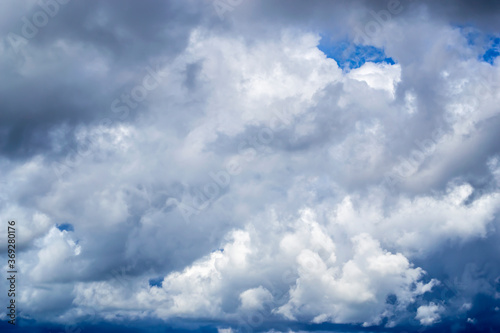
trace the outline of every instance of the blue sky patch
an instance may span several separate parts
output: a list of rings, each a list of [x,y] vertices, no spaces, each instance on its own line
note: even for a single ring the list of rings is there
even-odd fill
[[[332,41],[323,36],[317,48],[322,51],[327,57],[335,60],[341,69],[348,71],[361,66],[367,62],[372,62],[376,63],[385,62],[391,64],[395,64],[395,60],[386,55],[384,50],[373,46],[359,45],[351,43],[347,41]]]
[[[56,227],[61,231],[74,231],[74,229],[73,225],[68,223],[63,223],[65,224],[57,224]]]
[[[495,60],[500,54],[500,37],[495,35],[487,34],[483,33],[479,30],[471,27],[461,27],[461,32],[467,40],[467,44],[472,47],[476,47],[480,50],[478,55],[478,59],[488,63],[493,64]]]
[[[490,44],[489,47],[484,54],[483,53],[482,59],[486,62],[493,64],[496,57],[500,56],[500,38],[496,38],[492,39]]]
[[[162,287],[162,283],[164,279],[163,277],[159,277],[157,278],[149,279],[149,286],[151,287],[155,286],[160,288]]]

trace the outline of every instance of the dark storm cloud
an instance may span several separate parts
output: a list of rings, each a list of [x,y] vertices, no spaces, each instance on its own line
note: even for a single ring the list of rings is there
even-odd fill
[[[473,1],[461,0],[455,1],[451,0],[441,1],[434,1],[428,0],[423,2],[430,7],[430,12],[434,17],[443,19],[452,24],[471,25],[475,25],[487,32],[499,33],[500,29],[500,2],[493,0],[485,0]],[[416,3],[419,1],[413,1]]]
[[[194,1],[175,2],[150,0],[138,2],[131,0],[121,1],[119,7],[107,1],[96,1],[89,4],[81,1],[74,1],[63,7],[54,20],[54,24],[50,24],[33,40],[44,45],[53,42],[59,38],[73,40],[97,48],[101,54],[109,55],[117,66],[136,66],[155,56],[169,56],[176,55],[185,47],[191,28],[200,23],[203,6],[195,6]]]
[[[185,48],[191,29],[201,23],[203,13],[208,6],[187,1],[180,2],[158,1],[122,1],[118,7],[106,1],[94,1],[90,3],[71,0],[68,4],[50,5],[47,10],[54,14],[47,24],[37,28],[34,24],[37,14],[44,13],[41,6],[37,4],[30,8],[16,8],[10,12],[9,25],[3,25],[1,32],[7,56],[2,58],[0,66],[3,72],[0,81],[1,111],[0,118],[1,154],[13,157],[29,157],[37,153],[50,152],[53,148],[48,133],[63,124],[70,126],[70,131],[79,124],[88,124],[109,117],[111,101],[140,81],[145,74],[144,67],[168,62]],[[98,68],[91,72],[85,66],[93,63],[103,62],[105,68]],[[123,76],[126,80],[115,80],[126,71],[137,73],[131,77]],[[16,44],[17,37],[24,38],[27,43]],[[72,144],[70,134],[67,143]],[[37,70],[26,70],[28,66]]]
[[[4,72],[1,81],[1,113],[0,117],[2,142],[1,152],[8,156],[28,157],[34,154],[51,150],[52,144],[47,133],[65,122],[72,128],[80,123],[87,123],[102,119],[104,114],[109,113],[110,101],[121,94],[127,85],[134,85],[140,78],[117,82],[114,78],[125,70],[139,72],[154,61],[168,61],[184,49],[191,29],[201,24],[212,26],[218,31],[223,27],[227,28],[227,21],[217,22],[213,4],[209,2],[139,1],[122,1],[118,7],[106,1],[94,1],[90,3],[75,1],[60,5],[56,13],[45,26],[40,27],[34,37],[28,39],[28,45],[19,49],[23,52],[13,52],[10,41],[4,38],[4,46],[9,49],[10,57],[4,58],[1,65]],[[363,22],[374,19],[368,11],[387,10],[388,1],[317,1],[313,2],[295,1],[244,2],[229,14],[244,21],[233,27],[251,25],[240,33],[251,39],[253,34],[272,32],[265,25],[295,25],[328,31],[331,37],[341,38],[349,32],[352,19]],[[430,1],[425,3],[432,15],[459,23],[476,23],[494,29],[499,21],[498,2],[492,1],[438,3]],[[10,11],[8,23],[3,25],[1,32],[5,38],[11,32],[23,37],[22,30],[26,25],[25,17],[32,24],[34,15],[42,10],[38,4],[30,8],[17,7]],[[100,58],[109,67],[107,73],[98,77],[81,69],[81,64],[91,62]],[[66,41],[79,45],[84,53],[76,57],[64,54],[64,50],[55,48],[58,41]],[[404,9],[398,18],[414,16],[411,9],[422,2],[406,0],[399,5]],[[26,75],[20,70],[28,61],[39,68],[36,74]],[[188,70],[187,85],[191,86],[194,67]],[[265,20],[266,24],[255,26],[254,22]],[[58,53],[58,58],[51,56],[51,50]],[[250,34],[246,29],[256,30]]]

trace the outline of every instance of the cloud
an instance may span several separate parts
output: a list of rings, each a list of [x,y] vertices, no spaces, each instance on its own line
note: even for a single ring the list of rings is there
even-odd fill
[[[368,62],[362,66],[356,69],[354,69],[349,73],[349,77],[356,80],[365,82],[372,88],[376,89],[380,89],[388,91],[393,96],[395,92],[395,86],[400,80],[400,66],[395,65],[383,64],[376,64]]]
[[[495,2],[373,1],[241,1],[220,17],[212,2],[173,1],[169,3],[124,1],[121,7],[102,1],[60,4],[58,11],[20,50],[13,47],[9,32],[22,36],[23,25],[44,10],[39,2],[2,4],[0,67],[3,73],[0,124],[0,215],[4,221],[16,219],[23,318],[41,322],[85,325],[93,320],[111,324],[151,320],[196,329],[210,322],[218,331],[312,329],[343,325],[406,328],[410,325],[443,327],[456,320],[461,325],[490,325],[498,304],[498,266],[499,148],[498,144],[499,64],[493,51],[498,33],[498,6]]]
[[[247,310],[263,310],[263,304],[267,303],[271,301],[273,297],[271,293],[265,288],[259,285],[259,287],[246,290],[240,294],[241,305],[242,309]]]
[[[419,320],[421,324],[426,326],[431,325],[439,321],[440,317],[440,312],[442,311],[442,307],[433,303],[428,304],[430,305],[426,305],[420,306],[417,310],[417,314],[415,318]]]
[[[423,273],[421,269],[413,269],[404,255],[384,252],[378,243],[367,234],[360,234],[352,239],[354,256],[341,266],[325,265],[319,256],[306,250],[302,251],[297,260],[299,264],[299,277],[296,283],[296,287],[291,290],[290,302],[279,308],[279,312],[290,318],[296,319],[296,316],[314,316],[312,322],[320,322],[329,321],[339,323],[351,322],[369,325],[379,324],[383,316],[391,317],[393,310],[385,302],[390,295],[395,295],[400,310],[414,301],[414,297],[420,294],[425,286],[418,287],[414,292],[410,292],[410,286],[418,281]],[[309,267],[311,261],[316,269],[311,272]]]
[[[222,249],[214,252],[180,272],[173,272],[165,277],[160,287],[143,285],[133,293],[119,291],[127,286],[98,283],[82,284],[77,291],[76,302],[80,305],[104,308],[120,303],[126,308],[135,304],[154,313],[158,317],[166,319],[176,316],[187,318],[224,318],[231,320],[248,317],[253,313],[268,317],[282,316],[295,320],[299,319],[319,323],[325,322],[379,324],[383,317],[394,319],[397,312],[404,312],[405,307],[415,302],[420,295],[431,290],[438,282],[434,280],[424,284],[421,280],[425,273],[421,268],[413,268],[407,258],[400,253],[394,254],[382,249],[379,243],[364,232],[352,238],[351,243],[342,249],[342,253],[353,252],[352,256],[339,263],[334,253],[338,251],[325,229],[316,222],[312,211],[306,209],[295,223],[293,231],[281,234],[285,224],[274,220],[271,233],[263,232],[249,225],[246,231],[238,230],[232,232],[228,242],[222,245]],[[388,304],[385,300],[393,296],[397,301]],[[274,247],[269,240],[281,239]],[[237,304],[238,310],[230,304]]]

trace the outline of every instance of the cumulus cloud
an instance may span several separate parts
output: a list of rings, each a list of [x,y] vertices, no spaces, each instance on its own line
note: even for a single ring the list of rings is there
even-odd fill
[[[134,296],[128,292],[119,292],[125,286],[97,283],[81,285],[77,293],[77,302],[82,305],[104,307],[111,306],[106,302],[118,302],[122,304],[139,304],[161,318],[168,318],[173,316],[218,318],[223,317],[230,319],[245,317],[253,313],[268,316],[282,316],[295,320],[300,319],[318,323],[326,321],[337,323],[353,322],[368,325],[378,324],[384,318],[396,319],[395,315],[437,284],[435,280],[425,283],[420,280],[426,273],[420,268],[415,268],[401,252],[394,254],[382,249],[379,242],[366,233],[362,233],[352,238],[349,245],[342,249],[344,253],[352,251],[352,256],[341,262],[337,262],[335,245],[325,229],[318,224],[312,211],[306,209],[294,224],[272,221],[272,231],[263,232],[248,224],[247,229],[233,231],[228,242],[219,249],[180,272],[175,272],[165,276],[160,286],[148,286],[143,283]],[[291,231],[282,233],[286,225],[294,227]],[[388,304],[387,299],[394,299]],[[270,244],[274,240],[278,244]]]
[[[442,307],[433,303],[428,304],[430,305],[426,305],[420,306],[417,310],[417,314],[415,318],[419,320],[422,325],[427,325],[425,326],[431,325],[440,320],[440,312],[442,311]]]
[[[60,324],[117,323],[156,320],[192,330],[209,322],[220,332],[319,329],[325,325],[380,326],[419,330],[419,326],[445,326],[452,320],[482,328],[499,324],[492,314],[498,306],[498,238],[500,197],[499,137],[500,67],[496,55],[499,9],[495,2],[431,1],[244,1],[214,2],[170,1],[166,3],[125,1],[120,8],[103,1],[57,3],[57,13],[31,37],[22,32],[44,11],[43,4],[55,1],[2,4],[0,59],[2,94],[0,120],[0,215],[4,221],[16,219],[22,319]],[[13,33],[26,40],[13,46]]]

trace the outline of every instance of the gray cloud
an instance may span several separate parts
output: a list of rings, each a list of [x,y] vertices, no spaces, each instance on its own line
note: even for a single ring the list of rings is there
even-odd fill
[[[209,317],[214,328],[249,327],[253,330],[335,324],[376,326],[380,329],[440,329],[453,320],[465,325],[489,325],[498,306],[497,238],[500,174],[498,138],[499,66],[482,60],[488,40],[498,35],[498,3],[492,1],[466,2],[382,1],[232,1],[221,16],[213,2],[175,1],[67,2],[19,48],[12,45],[12,33],[22,36],[24,17],[32,22],[43,8],[36,2],[3,4],[0,53],[0,155],[1,175],[0,216],[18,220],[23,317],[58,324],[85,323],[90,308],[96,320],[108,323],[148,319],[197,326]],[[352,48],[355,42],[380,49],[396,63],[370,62],[349,70],[339,68],[333,56],[317,49],[322,37]],[[470,33],[480,36],[472,43]]]

